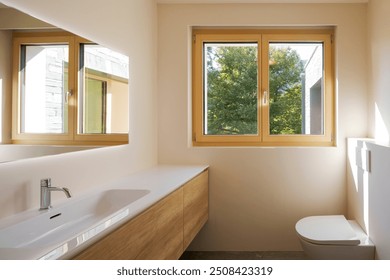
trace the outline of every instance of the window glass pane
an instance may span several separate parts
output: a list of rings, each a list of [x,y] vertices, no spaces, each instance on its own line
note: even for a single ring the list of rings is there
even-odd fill
[[[270,106],[270,135],[324,135],[324,95],[323,74],[324,70],[323,53],[323,47],[322,43],[270,43],[269,48],[269,84],[270,98],[269,102]]]
[[[129,101],[128,96],[128,57],[121,54],[95,44],[82,44],[80,52],[80,75],[79,82],[80,88],[79,92],[81,92],[79,102],[79,121],[80,133],[93,134],[128,133],[128,123],[129,119],[128,114]]]
[[[258,135],[258,114],[257,107],[258,68],[257,63],[258,57],[258,47],[257,43],[204,43],[204,67],[205,71],[204,76],[204,135]]]
[[[98,80],[91,78],[87,78],[85,88],[85,118],[84,120],[86,133],[105,133],[106,130],[105,125],[105,116],[106,98],[107,94],[106,89],[106,82]]]
[[[68,45],[26,45],[21,47],[21,67],[20,71],[21,75],[20,83],[21,95],[21,133],[67,133],[67,128],[68,110],[66,94],[68,90]]]

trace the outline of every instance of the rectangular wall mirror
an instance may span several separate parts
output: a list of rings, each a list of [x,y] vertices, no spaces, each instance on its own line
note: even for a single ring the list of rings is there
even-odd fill
[[[113,145],[128,144],[129,108],[129,62],[128,57],[114,50],[55,27],[0,3],[0,59],[0,78],[0,162],[13,160]]]

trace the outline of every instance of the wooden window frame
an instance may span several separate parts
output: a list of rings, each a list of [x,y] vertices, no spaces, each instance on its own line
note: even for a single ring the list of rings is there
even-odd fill
[[[78,106],[79,94],[79,86],[78,82],[79,70],[80,45],[86,43],[93,43],[90,41],[67,32],[16,32],[13,36],[13,55],[12,90],[12,144],[19,144],[50,145],[81,145],[103,146],[125,144],[129,142],[129,137],[127,133],[99,134],[83,134],[78,131]],[[21,45],[60,44],[62,43],[69,45],[68,83],[68,87],[72,94],[68,97],[68,131],[64,133],[21,133],[21,94],[19,82],[20,80],[20,67]]]
[[[194,146],[335,146],[335,102],[334,61],[334,29],[307,29],[208,29],[192,29],[193,38],[192,43],[192,142]],[[271,135],[269,129],[269,104],[268,91],[269,64],[268,51],[271,42],[319,42],[323,43],[324,83],[324,133],[320,135]],[[258,90],[257,94],[258,112],[258,135],[204,135],[204,111],[203,104],[204,100],[203,83],[203,44],[209,42],[224,42],[228,43],[253,42],[258,44]]]

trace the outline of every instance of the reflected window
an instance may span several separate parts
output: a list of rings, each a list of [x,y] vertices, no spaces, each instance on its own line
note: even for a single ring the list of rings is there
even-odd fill
[[[66,133],[68,129],[67,124],[68,110],[68,106],[66,98],[66,93],[68,89],[68,65],[69,49],[68,45],[22,45],[21,50],[20,73],[21,111],[21,133]]]
[[[80,133],[88,134],[127,133],[128,127],[128,58],[121,54],[95,44],[81,44],[80,49],[79,93],[81,93],[79,100],[79,121]]]
[[[60,34],[48,33],[18,33],[14,34],[13,107],[13,143],[23,143],[85,145],[110,145],[128,143],[129,102],[128,91],[128,57],[105,47],[103,47],[71,34],[65,32]]]

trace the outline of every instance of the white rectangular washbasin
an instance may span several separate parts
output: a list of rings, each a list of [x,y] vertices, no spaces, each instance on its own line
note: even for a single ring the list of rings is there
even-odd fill
[[[102,234],[118,223],[129,215],[129,206],[134,202],[148,194],[150,190],[118,189],[112,189],[103,191],[77,200],[73,198],[60,206],[43,211],[31,211],[5,219],[0,222],[0,259],[57,259],[66,254],[71,250],[75,249],[83,245],[92,238]]]

